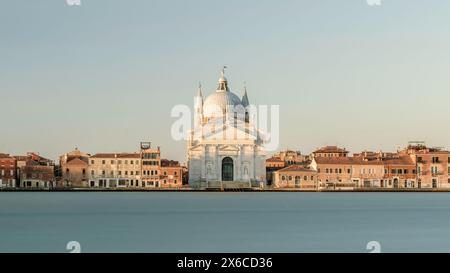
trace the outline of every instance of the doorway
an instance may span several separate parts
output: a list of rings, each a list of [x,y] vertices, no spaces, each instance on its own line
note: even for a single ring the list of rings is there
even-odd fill
[[[222,181],[233,181],[234,175],[234,167],[233,160],[229,157],[225,157],[222,161]]]

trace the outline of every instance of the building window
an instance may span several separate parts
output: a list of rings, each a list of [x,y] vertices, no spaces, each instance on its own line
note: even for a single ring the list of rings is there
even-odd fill
[[[111,160],[111,163],[112,165],[116,163],[115,162],[114,160]]]
[[[91,160],[91,164],[95,164],[95,161],[93,160]]]
[[[130,175],[134,175],[134,172],[132,171],[130,171]]]
[[[106,162],[105,160],[102,160],[102,163],[103,165],[107,163]]]
[[[86,174],[86,170],[84,169],[82,169],[82,174],[85,175]]]
[[[174,173],[175,177],[177,174],[176,170]]]
[[[139,175],[139,171],[136,171],[136,175]]]
[[[351,172],[351,170],[349,169],[347,169],[347,173],[350,174]]]
[[[105,170],[102,170],[102,175],[105,175]]]
[[[96,173],[95,172],[94,170],[91,170],[91,174],[92,176]]]
[[[307,176],[304,176],[304,180],[307,181],[308,180]]]
[[[437,167],[435,166],[433,167],[431,167],[431,173],[433,174],[437,174],[438,172]]]
[[[130,160],[130,164],[134,164],[134,161],[132,160]]]
[[[432,163],[439,163],[439,157],[432,157]]]

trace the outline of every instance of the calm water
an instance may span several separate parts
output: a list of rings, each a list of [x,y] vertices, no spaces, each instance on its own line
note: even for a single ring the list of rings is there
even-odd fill
[[[106,192],[40,193],[17,192],[13,193],[0,193],[0,252],[66,252],[66,244],[70,241],[79,241],[83,252],[368,252],[365,245],[370,241],[379,241],[383,252],[408,252],[429,251],[450,252],[450,194],[446,193],[179,193],[175,192],[119,193]]]

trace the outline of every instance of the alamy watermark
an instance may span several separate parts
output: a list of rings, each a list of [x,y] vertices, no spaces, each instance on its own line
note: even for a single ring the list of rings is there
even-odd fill
[[[179,141],[183,140],[187,141],[204,137],[208,138],[227,140],[236,140],[249,139],[261,142],[266,151],[277,151],[280,141],[280,112],[279,105],[249,105],[245,107],[241,105],[227,105],[225,109],[218,105],[210,105],[203,108],[201,112],[193,110],[187,105],[180,104],[173,107],[171,113],[171,118],[177,118],[172,125],[171,130],[171,136],[175,141]]]
[[[382,3],[381,0],[366,0],[366,3],[370,6],[381,6]]]
[[[66,250],[70,252],[68,253],[81,253],[81,244],[77,241],[69,241],[66,245]]]
[[[81,0],[66,0],[66,4],[70,6],[81,6]]]
[[[370,250],[370,253],[381,253],[381,244],[377,241],[371,241],[367,243],[366,248],[368,250]]]

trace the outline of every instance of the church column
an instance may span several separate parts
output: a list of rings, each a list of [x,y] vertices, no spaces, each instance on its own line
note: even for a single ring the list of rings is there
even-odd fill
[[[216,176],[218,181],[220,181],[222,180],[221,167],[222,169],[221,161],[219,153],[219,145],[216,145],[216,151],[215,155],[216,161]]]
[[[258,177],[256,177],[256,164],[257,166],[256,161],[256,145],[253,145],[253,161],[252,159],[253,164],[252,173],[253,171],[252,177],[257,180],[258,180]]]
[[[205,176],[206,170],[206,146],[208,145],[202,145],[202,156],[201,173],[201,179],[206,179],[206,174]]]
[[[236,163],[237,167],[236,178],[233,180],[242,180],[242,148],[240,144],[238,147],[237,164]]]

